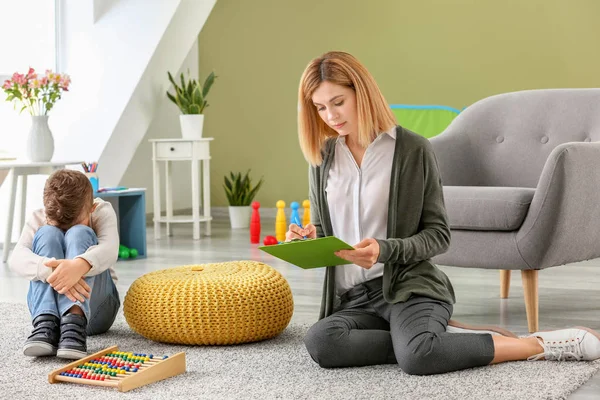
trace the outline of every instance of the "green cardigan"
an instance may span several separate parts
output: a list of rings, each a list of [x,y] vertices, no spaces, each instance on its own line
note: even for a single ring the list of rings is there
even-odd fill
[[[451,304],[455,302],[454,292],[448,277],[431,262],[430,258],[446,251],[450,241],[450,233],[444,203],[442,184],[434,152],[428,140],[398,125],[396,129],[396,138],[390,185],[388,209],[387,239],[377,239],[380,246],[380,253],[378,261],[384,263],[383,282],[383,297],[388,303],[406,302],[412,295],[428,297]],[[311,208],[311,221],[316,227],[317,237],[332,236],[333,232],[325,189],[330,168],[334,159],[336,138],[326,140],[322,153],[324,162],[319,166],[310,168],[309,180]],[[320,319],[332,314],[336,303],[335,280],[335,267],[331,266],[326,269],[320,315]]]

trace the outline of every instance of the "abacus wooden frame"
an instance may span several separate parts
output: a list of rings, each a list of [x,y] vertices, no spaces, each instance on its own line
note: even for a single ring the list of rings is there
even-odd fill
[[[59,374],[98,357],[103,356],[109,353],[119,351],[118,346],[113,346],[78,360],[51,372],[48,376],[49,383],[68,382],[82,384],[117,388],[120,392],[124,392],[174,376],[184,373],[186,370],[185,353],[181,352],[167,358],[160,360],[155,364],[142,369],[120,380],[100,381],[69,377]]]

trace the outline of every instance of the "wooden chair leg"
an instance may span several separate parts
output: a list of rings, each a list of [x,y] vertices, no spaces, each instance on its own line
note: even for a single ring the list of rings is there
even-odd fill
[[[503,300],[504,299],[508,298],[510,286],[511,272],[511,270],[500,270],[500,296]]]
[[[538,325],[539,319],[538,312],[539,308],[538,291],[538,270],[522,270],[521,272],[523,285],[527,319],[529,332],[532,333],[538,331],[539,327]]]

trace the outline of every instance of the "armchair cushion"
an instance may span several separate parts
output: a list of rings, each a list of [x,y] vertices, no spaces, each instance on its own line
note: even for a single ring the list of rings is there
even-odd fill
[[[519,229],[525,218],[535,192],[534,188],[512,187],[451,186],[444,186],[444,195],[447,212],[451,229],[466,230],[478,230],[511,231]]]

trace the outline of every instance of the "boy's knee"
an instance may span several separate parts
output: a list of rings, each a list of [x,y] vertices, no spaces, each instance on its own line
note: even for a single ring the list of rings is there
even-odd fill
[[[67,230],[65,234],[65,242],[70,243],[74,241],[81,243],[85,243],[90,246],[97,243],[97,238],[95,233],[93,229],[88,226],[84,225],[75,225]]]
[[[55,226],[51,225],[44,225],[39,228],[36,232],[34,236],[34,240],[57,240],[62,241],[65,235],[61,229]]]
[[[90,234],[94,234],[94,233],[93,229],[86,225],[78,224],[79,225],[75,225],[67,230],[65,236],[80,235],[85,234],[83,235]]]
[[[64,233],[57,227],[50,225],[44,225],[36,231],[32,244],[32,250],[35,254],[47,257],[52,257],[63,258],[64,246]]]

